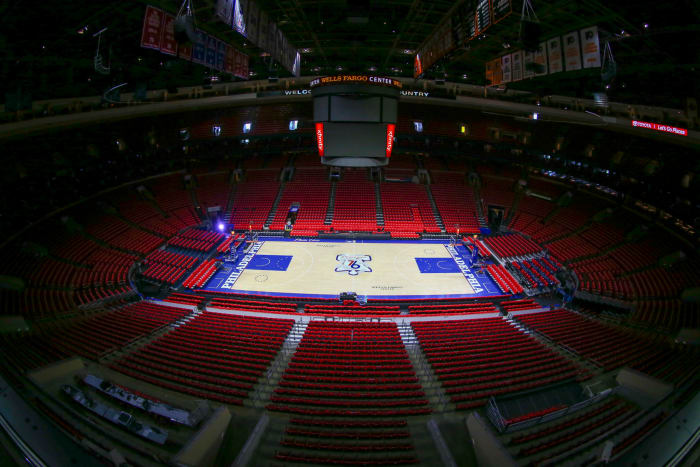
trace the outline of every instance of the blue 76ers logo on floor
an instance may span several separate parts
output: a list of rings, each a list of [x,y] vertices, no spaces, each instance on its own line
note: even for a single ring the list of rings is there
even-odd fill
[[[335,267],[335,272],[347,272],[350,276],[355,276],[362,272],[372,272],[372,270],[365,262],[371,261],[371,255],[357,255],[341,254],[336,256],[336,260],[340,263]]]

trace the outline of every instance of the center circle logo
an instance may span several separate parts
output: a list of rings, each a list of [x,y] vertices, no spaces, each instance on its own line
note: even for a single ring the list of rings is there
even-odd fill
[[[348,275],[355,276],[363,272],[372,272],[372,270],[367,263],[367,262],[371,261],[371,255],[340,254],[335,257],[338,262],[334,272],[347,272]]]

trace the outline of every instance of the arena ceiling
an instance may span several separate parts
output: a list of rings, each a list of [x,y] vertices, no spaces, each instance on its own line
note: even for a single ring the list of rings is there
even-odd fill
[[[8,52],[3,60],[2,73],[6,78],[6,91],[14,86],[33,87],[36,96],[58,92],[66,96],[86,94],[86,89],[119,81],[149,81],[149,86],[191,84],[205,74],[203,67],[185,67],[138,47],[145,4],[152,4],[172,12],[177,12],[181,0],[129,0],[114,2],[60,1],[34,2],[10,0],[0,5],[0,46]],[[700,52],[696,39],[700,33],[700,4],[694,0],[658,1],[551,0],[532,3],[542,26],[542,39],[590,25],[599,25],[602,41],[609,40],[618,66],[618,75],[609,92],[620,100],[661,105],[672,98],[676,107],[683,105],[683,97],[700,95],[697,77],[700,64]],[[294,45],[302,51],[302,75],[320,75],[341,72],[369,72],[397,76],[413,76],[413,54],[445,18],[455,14],[456,9],[477,0],[258,0],[258,4],[279,26]],[[449,81],[484,84],[485,62],[518,47],[521,1],[515,0],[512,15],[489,28],[483,36],[456,50],[425,72],[426,79],[445,78]],[[249,53],[254,78],[289,75],[286,71],[271,61],[266,55],[215,17],[216,0],[193,0],[199,28]],[[511,86],[544,94],[587,95],[602,88],[599,70],[588,70],[523,81]],[[96,45],[92,33],[106,27],[108,31],[105,37],[104,52],[115,66],[109,80],[89,72]],[[86,34],[77,34],[83,26],[90,26]]]

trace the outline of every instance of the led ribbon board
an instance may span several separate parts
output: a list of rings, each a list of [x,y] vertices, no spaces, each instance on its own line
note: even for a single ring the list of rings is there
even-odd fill
[[[401,89],[403,85],[401,81],[390,78],[370,75],[335,75],[337,76],[332,76],[317,78],[310,82],[310,87],[313,88],[326,85],[349,84],[361,84],[383,86],[392,87],[397,89]]]
[[[658,131],[670,133],[678,135],[687,136],[689,131],[686,129],[660,124],[648,122],[634,120],[630,123],[633,127],[637,127],[655,130]]]

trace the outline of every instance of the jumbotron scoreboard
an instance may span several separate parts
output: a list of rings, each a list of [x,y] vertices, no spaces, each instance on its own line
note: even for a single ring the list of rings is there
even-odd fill
[[[372,167],[387,166],[395,140],[398,100],[402,86],[402,82],[386,77],[361,75],[338,75],[313,79],[310,84],[313,98],[316,143],[322,163],[327,165],[353,167]]]

